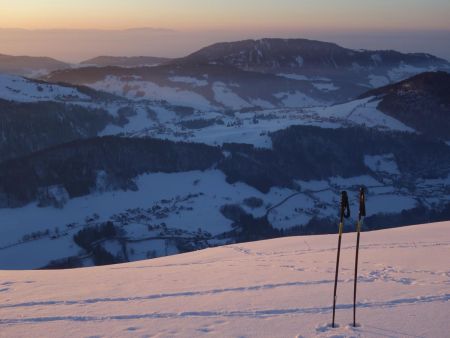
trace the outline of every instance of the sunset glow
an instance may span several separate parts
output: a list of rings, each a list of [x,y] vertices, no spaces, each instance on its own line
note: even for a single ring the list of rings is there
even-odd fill
[[[170,57],[184,56],[210,44],[221,41],[231,41],[269,37],[288,38],[306,38],[334,42],[349,48],[396,49],[405,52],[429,52],[450,59],[450,2],[446,0],[434,0],[426,2],[421,0],[373,1],[344,0],[340,1],[284,0],[230,0],[226,2],[218,0],[169,0],[165,1],[145,0],[80,0],[76,1],[56,0],[0,0],[0,54],[16,55],[49,56],[71,62],[75,62],[98,55],[150,55]]]
[[[100,0],[90,1],[86,0],[70,1],[46,0],[19,0],[13,1],[1,0],[0,5],[0,27],[6,28],[47,29],[51,28],[86,29],[123,29],[137,27],[157,27],[175,29],[269,29],[365,29],[450,29],[450,2],[443,0],[424,1],[418,0],[399,0],[394,2],[385,0],[371,1],[360,1],[354,0],[334,1],[260,0],[229,1],[225,2],[217,0],[169,0],[165,1],[143,0]]]

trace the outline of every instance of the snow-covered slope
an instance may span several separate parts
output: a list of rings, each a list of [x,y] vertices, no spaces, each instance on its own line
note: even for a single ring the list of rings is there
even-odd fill
[[[355,233],[344,234],[337,302],[337,329],[330,328],[337,235],[286,238],[246,244],[232,245],[181,255],[120,265],[60,271],[0,271],[2,302],[0,306],[0,331],[2,337],[18,337],[41,336],[64,337],[285,337],[447,337],[450,330],[450,268],[448,261],[450,250],[450,221],[367,233],[362,233],[359,270],[357,328],[352,327],[353,270]]]
[[[267,133],[283,129],[291,125],[314,125],[326,128],[336,128],[352,125],[365,125],[381,129],[410,131],[414,131],[397,120],[377,110],[378,101],[371,97],[333,106],[299,108],[318,105],[301,94],[277,93],[279,99],[283,101],[285,106],[295,108],[275,109],[267,102],[256,102],[252,105],[238,97],[225,84],[216,82],[213,86],[215,93],[215,100],[235,109],[247,108],[246,113],[239,112],[223,114],[220,110],[202,96],[190,91],[160,87],[146,83],[145,88],[150,91],[149,99],[166,100],[174,105],[188,104],[196,109],[186,116],[181,116],[175,112],[175,108],[158,102],[144,100],[140,102],[126,101],[126,105],[133,106],[135,112],[127,117],[127,122],[120,126],[112,124],[102,132],[102,135],[113,135],[125,132],[128,136],[146,136],[198,142],[214,145],[229,142],[239,142],[253,144],[260,147],[270,148],[271,144]],[[0,74],[0,99],[18,102],[32,102],[45,101],[68,102],[76,104],[87,104],[97,103],[93,98],[76,87],[39,82],[20,77]],[[110,78],[91,86],[96,89],[108,91],[118,95],[122,93],[122,82]],[[200,119],[217,121],[200,128],[185,128],[184,124]],[[112,116],[117,115],[116,110],[124,105],[108,103],[108,106],[96,104],[95,107],[107,108]],[[177,83],[191,81],[195,86],[204,85],[198,80],[187,77],[174,77]],[[134,89],[135,83],[129,80],[129,92],[144,89],[140,85]],[[254,108],[259,104],[267,109]],[[148,113],[149,110],[154,111],[154,116]]]
[[[32,80],[12,75],[0,74],[0,98],[12,101],[25,102],[48,101],[86,101],[90,99],[89,97],[73,87],[47,83],[43,82],[39,82]]]
[[[388,115],[423,133],[446,140],[450,140],[450,73],[446,72],[426,72],[418,75],[401,82],[374,90],[367,93],[362,97],[375,96],[379,98],[378,109]]]
[[[57,71],[44,77],[45,81],[56,82],[62,82],[87,86],[135,100],[165,100],[173,104],[188,106],[203,110],[214,109],[238,109],[252,107],[265,107],[263,108],[294,106],[301,107],[318,105],[333,102],[324,91],[317,88],[307,81],[299,81],[264,73],[247,71],[233,67],[210,64],[197,65],[193,64],[181,65],[171,64],[152,67],[136,67],[132,68],[114,67],[87,67]],[[349,95],[341,96],[340,100],[348,99]]]
[[[0,162],[32,153],[53,146],[80,139],[96,136],[105,129],[118,128],[129,122],[128,118],[138,114],[139,108],[130,101],[104,92],[100,92],[86,87],[49,83],[13,75],[0,74],[0,137],[2,141],[0,145]]]

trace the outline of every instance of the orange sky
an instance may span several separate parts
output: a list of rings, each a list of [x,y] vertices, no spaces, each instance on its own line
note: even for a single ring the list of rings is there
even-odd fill
[[[450,0],[226,0],[9,0],[0,0],[0,54],[23,55],[44,55],[71,61],[77,61],[102,54],[117,55],[127,55],[182,56],[214,42],[266,37],[307,38],[335,42],[350,48],[385,49],[395,49],[408,52],[428,52],[450,59]],[[119,30],[138,27],[167,28],[170,32],[152,31],[124,33],[91,31],[92,29]],[[4,28],[20,28],[32,31],[15,31]],[[49,29],[64,29],[68,31],[45,31]],[[89,31],[81,32],[72,29],[85,29]]]
[[[170,0],[6,0],[0,0],[0,27],[41,29],[54,28],[86,28],[119,29],[137,27],[160,27],[180,30],[207,29],[290,29],[294,28],[315,29],[450,29],[450,1],[446,0],[375,0],[323,0],[319,1],[307,0]]]

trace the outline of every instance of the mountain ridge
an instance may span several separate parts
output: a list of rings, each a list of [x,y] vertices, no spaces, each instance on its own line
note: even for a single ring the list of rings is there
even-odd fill
[[[222,62],[239,66],[246,66],[239,63],[239,57],[244,62],[248,61],[247,66],[251,67],[253,61],[256,65],[261,63],[261,58],[267,57],[269,65],[274,61],[289,67],[297,64],[300,68],[308,63],[325,65],[335,67],[341,62],[346,66],[350,66],[352,62],[364,62],[365,64],[374,64],[383,63],[383,53],[389,62],[397,64],[401,58],[406,58],[405,63],[409,61],[415,63],[424,62],[426,59],[434,61],[446,66],[450,65],[448,61],[426,53],[403,53],[392,50],[358,50],[345,48],[335,43],[306,39],[294,39],[262,38],[264,39],[252,40],[253,39],[231,42],[219,42],[203,48],[183,58],[173,61],[174,62],[187,61]],[[301,62],[292,57],[295,52],[304,60]],[[280,63],[281,57],[285,59]]]
[[[43,72],[50,72],[55,70],[69,68],[70,64],[48,57],[17,56],[0,54],[0,73],[4,73],[18,75],[26,75],[30,76],[38,74]]]
[[[171,60],[170,58],[161,57],[145,56],[111,56],[103,55],[101,56],[95,57],[81,62],[78,64],[83,65],[110,66],[136,67],[137,66],[153,66],[165,63]]]
[[[125,70],[109,67],[69,69],[52,72],[42,79],[50,81],[58,81],[96,86],[103,90],[121,93],[129,98],[138,97],[156,99],[169,93],[178,99],[193,95],[203,102],[203,107],[246,108],[260,106],[264,108],[294,106],[301,107],[342,102],[358,97],[370,89],[397,82],[419,73],[434,70],[450,70],[450,62],[425,53],[402,53],[390,50],[382,51],[351,50],[332,43],[303,39],[262,39],[213,44],[203,48],[185,57],[167,61],[162,65],[150,67],[130,67]],[[188,100],[183,100],[178,104],[189,105]]]

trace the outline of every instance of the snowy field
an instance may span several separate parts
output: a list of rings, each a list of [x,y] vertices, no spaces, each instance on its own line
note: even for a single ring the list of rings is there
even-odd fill
[[[29,269],[43,267],[52,260],[84,254],[82,249],[73,242],[73,235],[85,227],[111,221],[121,228],[126,238],[132,241],[149,237],[154,232],[149,232],[148,225],[166,224],[168,230],[192,233],[200,229],[219,239],[222,233],[232,230],[232,222],[220,212],[222,206],[232,204],[240,205],[248,213],[256,217],[267,215],[272,227],[279,229],[287,229],[299,225],[306,225],[314,216],[335,218],[341,190],[348,190],[352,207],[356,207],[359,188],[362,183],[367,189],[367,201],[370,214],[410,210],[420,203],[432,206],[450,198],[445,187],[450,185],[450,176],[445,180],[425,180],[417,182],[416,192],[421,196],[420,201],[408,191],[394,186],[391,179],[395,177],[397,166],[391,155],[381,156],[367,156],[366,160],[374,171],[374,176],[365,175],[348,178],[334,177],[319,181],[296,181],[297,190],[275,187],[267,193],[263,193],[241,182],[227,184],[225,175],[220,170],[195,171],[180,173],[155,173],[142,175],[135,179],[138,191],[98,191],[90,195],[69,200],[62,210],[52,207],[39,208],[36,202],[16,209],[0,209],[0,218],[4,221],[0,230],[0,269]],[[136,244],[129,243],[128,257],[130,261],[145,259],[148,251],[154,251],[157,257],[178,252],[173,247],[168,254],[157,239]],[[258,198],[261,206],[251,208],[243,202],[250,198]],[[114,246],[107,246],[107,251],[114,255],[121,253],[121,248],[116,250]],[[211,238],[209,244],[214,245],[224,243]],[[35,232],[41,232],[40,236],[32,237]],[[85,264],[92,265],[92,261]]]
[[[242,206],[246,212],[256,217],[267,215],[270,224],[277,229],[287,229],[300,225],[305,225],[314,217],[326,217],[335,218],[341,190],[349,190],[351,204],[356,206],[359,187],[363,184],[367,189],[367,201],[371,214],[395,212],[413,209],[419,204],[434,208],[449,200],[450,175],[444,179],[417,179],[415,195],[394,183],[401,177],[393,154],[365,156],[365,165],[372,170],[372,174],[347,178],[332,177],[319,181],[296,181],[293,189],[273,187],[268,193],[263,193],[244,183],[229,184],[221,170],[196,171],[170,174],[158,173],[145,174],[135,178],[138,191],[103,191],[101,187],[90,195],[69,200],[62,210],[51,206],[42,208],[35,202],[21,208],[9,209],[0,209],[0,218],[4,220],[0,232],[0,269],[32,269],[47,265],[50,261],[71,256],[85,256],[84,251],[72,241],[73,236],[83,228],[110,221],[119,226],[128,240],[133,241],[149,237],[153,232],[149,232],[148,225],[158,225],[164,223],[169,231],[183,231],[188,238],[199,228],[217,238],[223,233],[231,230],[232,221],[226,218],[220,210],[223,205],[236,204]],[[162,246],[159,239],[128,244],[128,257],[130,261],[145,259],[151,251],[157,257],[178,252],[173,245],[168,249]],[[251,208],[243,203],[250,198],[258,198],[260,206]],[[107,251],[114,255],[120,254],[122,250],[108,244]],[[209,245],[223,244],[211,238]],[[93,265],[89,260],[84,265]]]
[[[163,108],[154,103],[142,103],[138,105],[137,114],[129,118],[129,123],[121,127],[109,126],[103,131],[102,135],[116,134],[122,132],[127,136],[138,137],[147,136],[178,141],[197,142],[212,145],[220,145],[231,142],[251,144],[261,148],[273,148],[269,133],[284,129],[294,125],[313,126],[324,128],[339,128],[355,126],[365,126],[374,128],[384,131],[403,131],[412,133],[416,131],[401,122],[383,113],[376,108],[379,102],[372,97],[352,101],[342,104],[330,106],[302,107],[302,98],[289,94],[282,93],[278,96],[287,100],[292,99],[292,107],[297,104],[297,108],[284,108],[267,109],[255,108],[246,113],[237,111],[230,115],[223,114],[216,110],[208,111],[199,110],[187,117],[182,118],[169,110]],[[180,125],[180,121],[184,122],[215,119],[222,121],[201,128],[189,129]],[[157,122],[149,118],[145,108],[155,110]]]
[[[12,101],[23,102],[52,101],[87,101],[91,98],[72,87],[33,81],[21,77],[3,74],[0,74],[0,98]]]
[[[255,197],[263,198],[267,203],[275,204],[293,192],[287,189],[274,188],[266,195],[243,183],[228,184],[223,173],[217,170],[205,171],[207,172],[196,171],[172,174],[159,173],[142,175],[136,181],[139,191],[121,191],[98,193],[83,197],[71,199],[63,210],[51,207],[41,208],[34,203],[22,208],[10,209],[0,209],[0,218],[5,221],[0,230],[0,269],[26,269],[42,267],[54,259],[75,255],[81,250],[72,240],[73,235],[89,223],[84,220],[98,216],[97,222],[113,221],[121,212],[131,214],[130,210],[138,208],[146,209],[159,205],[168,208],[164,214],[149,214],[140,209],[137,214],[147,216],[142,220],[127,222],[124,230],[129,238],[136,239],[149,237],[148,224],[166,223],[169,228],[190,231],[201,229],[215,235],[231,230],[231,221],[225,218],[220,211],[221,206],[232,202],[241,203],[244,198]],[[35,240],[23,241],[24,235],[38,231],[45,232],[48,228],[49,234]],[[155,250],[155,242],[147,243],[147,249]],[[146,256],[130,255],[132,260],[142,259]],[[264,215],[264,206],[254,211]],[[55,236],[55,228],[60,235]],[[157,256],[165,254],[161,252]]]
[[[209,110],[215,108],[213,104],[207,99],[194,91],[184,90],[175,87],[167,86],[161,86],[156,83],[148,81],[142,81],[139,77],[135,77],[132,81],[123,82],[120,78],[113,76],[107,76],[104,80],[96,82],[89,86],[94,89],[109,92],[117,95],[121,95],[130,99],[141,100],[141,99],[158,100],[165,100],[176,105],[188,105],[200,109]],[[175,83],[180,82],[185,84],[187,80],[192,84],[193,80],[189,80],[186,77],[172,77],[171,81]],[[195,83],[195,87],[204,83],[196,81]]]
[[[337,302],[337,329],[330,328],[332,298],[337,235],[287,238],[221,247],[176,256],[112,266],[60,271],[0,271],[2,302],[0,306],[0,337],[266,337],[448,337],[450,306],[450,221],[381,231],[362,234],[358,291],[358,328],[351,327],[355,233],[344,234]]]

